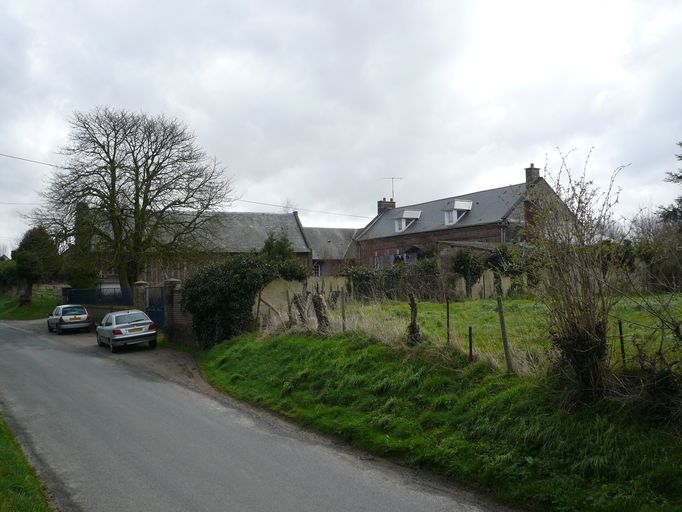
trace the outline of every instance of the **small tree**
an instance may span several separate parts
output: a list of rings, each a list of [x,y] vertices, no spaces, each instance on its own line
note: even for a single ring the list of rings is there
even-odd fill
[[[454,273],[464,278],[467,297],[471,297],[474,284],[480,279],[484,271],[483,261],[469,249],[461,249],[455,253],[452,262],[452,269]]]
[[[23,236],[16,253],[16,270],[18,279],[25,285],[20,304],[30,304],[31,302],[33,284],[45,280],[51,280],[55,278],[61,267],[61,259],[58,253],[56,245],[46,230],[40,226],[28,230]]]
[[[5,292],[17,286],[18,284],[17,268],[16,261],[0,261],[0,292]]]
[[[666,207],[661,207],[659,213],[662,219],[666,222],[675,225],[680,232],[682,232],[682,195],[677,197],[674,203]],[[678,171],[668,172],[666,180],[668,182],[682,185],[682,168],[678,168]],[[676,155],[678,161],[682,161],[682,154]],[[682,149],[682,142],[678,142],[678,146]]]
[[[513,366],[510,347],[507,334],[503,305],[503,296],[502,277],[506,275],[511,277],[519,274],[520,270],[515,253],[508,249],[507,245],[501,245],[490,252],[485,262],[486,267],[493,271],[498,313],[500,324],[506,365],[508,373],[513,373]]]

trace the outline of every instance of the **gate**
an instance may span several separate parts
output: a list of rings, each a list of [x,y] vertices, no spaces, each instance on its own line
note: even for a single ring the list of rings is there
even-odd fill
[[[165,326],[164,287],[149,287],[147,290],[147,307],[145,311],[150,318],[157,326],[157,330],[162,330]]]

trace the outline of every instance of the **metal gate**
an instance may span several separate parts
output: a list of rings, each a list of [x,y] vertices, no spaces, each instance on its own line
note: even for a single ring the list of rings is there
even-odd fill
[[[147,290],[147,307],[145,311],[150,318],[156,325],[158,330],[165,328],[164,287],[149,287]]]

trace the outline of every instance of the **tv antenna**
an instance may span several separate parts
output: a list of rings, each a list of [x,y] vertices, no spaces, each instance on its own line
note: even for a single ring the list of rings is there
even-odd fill
[[[381,179],[390,180],[391,180],[391,199],[395,201],[394,181],[397,180],[401,180],[404,178],[400,177],[385,177]]]

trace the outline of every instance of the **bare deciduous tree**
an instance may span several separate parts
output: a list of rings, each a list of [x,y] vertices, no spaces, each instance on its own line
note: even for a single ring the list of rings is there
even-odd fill
[[[77,205],[86,205],[92,221],[95,248],[108,256],[122,287],[128,287],[136,281],[145,264],[154,258],[164,258],[196,247],[206,241],[214,210],[228,200],[231,191],[230,182],[217,162],[208,158],[186,126],[175,119],[106,108],[97,108],[90,112],[76,112],[70,122],[71,128],[68,144],[61,150],[66,164],[54,172],[43,192],[44,206],[33,213],[34,221],[46,227],[64,243],[74,235]]]

